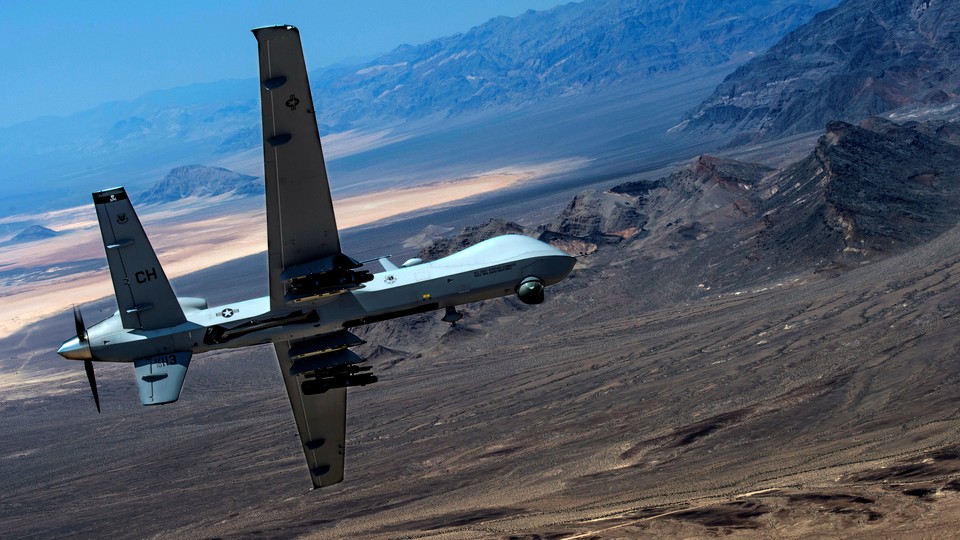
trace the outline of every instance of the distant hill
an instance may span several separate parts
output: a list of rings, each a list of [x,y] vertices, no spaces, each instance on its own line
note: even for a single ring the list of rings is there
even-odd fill
[[[787,35],[765,53],[740,67],[718,86],[713,95],[687,116],[685,129],[692,132],[715,131],[737,135],[733,143],[768,139],[820,129],[831,120],[859,121],[867,117],[909,105],[926,104],[935,105],[957,98],[960,93],[960,2],[913,0],[846,0],[834,9],[818,14],[813,20]]]
[[[12,237],[7,243],[11,244],[16,243],[25,243],[50,238],[58,235],[58,232],[40,225],[31,225]]]
[[[262,195],[264,191],[262,180],[258,177],[237,173],[221,167],[212,167],[200,165],[190,165],[174,168],[166,176],[138,197],[137,203],[156,203],[173,201],[192,196],[201,197],[207,197],[231,193],[241,196]]]

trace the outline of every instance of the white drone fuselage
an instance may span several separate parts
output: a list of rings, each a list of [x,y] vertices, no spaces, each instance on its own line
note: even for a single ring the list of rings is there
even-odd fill
[[[80,360],[90,358],[107,362],[131,362],[137,359],[186,351],[195,353],[299,339],[383,320],[514,294],[525,278],[536,278],[546,285],[557,283],[568,275],[574,266],[576,259],[546,243],[521,235],[505,235],[486,240],[452,255],[434,261],[401,267],[375,274],[362,288],[327,296],[319,303],[314,299],[309,309],[270,310],[270,297],[262,297],[210,308],[201,298],[178,298],[187,321],[177,326],[154,330],[124,329],[118,313],[86,329],[89,347],[75,338],[66,341],[59,351],[63,357]]]

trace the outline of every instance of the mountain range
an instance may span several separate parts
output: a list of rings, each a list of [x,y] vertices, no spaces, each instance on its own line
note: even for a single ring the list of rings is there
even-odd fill
[[[516,17],[498,17],[468,31],[415,46],[404,46],[361,66],[328,70],[317,74],[314,98],[328,132],[438,115],[447,117],[494,108],[519,109],[532,103],[565,96],[596,93],[610,87],[640,86],[649,78],[727,64],[734,65],[766,49],[781,36],[809,20],[817,12],[837,3],[832,0],[779,0],[771,2],[736,0],[720,3],[707,0],[670,1],[664,0],[596,0],[568,4],[540,12],[531,11]]]
[[[954,37],[960,30],[960,7],[954,2],[922,0],[821,0],[762,2],[742,0],[720,4],[703,0],[681,2],[626,0],[594,0],[490,21],[468,31],[415,46],[402,46],[367,63],[328,67],[311,73],[322,132],[369,133],[368,141],[330,160],[345,183],[384,174],[364,169],[369,162],[389,162],[388,170],[404,169],[403,161],[427,162],[436,143],[421,135],[442,128],[443,154],[480,162],[484,144],[496,155],[506,151],[490,141],[535,147],[542,137],[512,129],[492,139],[470,139],[480,127],[472,126],[469,134],[449,133],[449,126],[480,117],[510,117],[521,126],[529,113],[544,114],[546,104],[569,104],[579,111],[611,101],[629,103],[631,96],[644,95],[650,85],[669,81],[676,93],[690,95],[688,77],[738,66],[699,106],[676,119],[689,139],[721,137],[731,146],[817,131],[832,120],[856,122],[872,115],[908,108],[954,110],[960,81],[956,68],[960,53]],[[0,130],[0,166],[10,184],[8,212],[43,199],[16,191],[23,178],[31,178],[30,193],[46,189],[63,197],[62,185],[101,187],[104,175],[122,178],[127,185],[145,187],[159,173],[184,163],[222,163],[239,153],[252,151],[260,145],[255,78],[153,92],[130,102],[116,102],[63,118],[45,117]],[[603,121],[610,144],[635,136],[636,122]],[[601,128],[577,129],[590,119],[572,118],[565,124],[551,127],[572,135]],[[359,160],[341,159],[371,146],[386,146],[386,151]],[[638,120],[653,112],[640,107],[628,113]],[[416,144],[402,141],[416,132]]]
[[[687,115],[683,125],[691,133],[717,132],[727,135],[732,145],[818,130],[832,120],[858,121],[869,116],[911,106],[956,106],[960,90],[960,47],[956,38],[960,33],[960,3],[940,0],[846,0],[835,8],[820,13],[810,22],[791,32],[767,51],[743,65],[727,77],[701,105]]]
[[[403,139],[403,132],[431,132],[478,116],[527,115],[527,108],[553,103],[570,103],[575,111],[558,113],[567,117],[614,99],[624,103],[650,92],[649,85],[686,77],[683,86],[730,69],[757,54],[837,0],[780,0],[769,2],[742,0],[720,3],[698,0],[684,2],[627,0],[587,0],[513,18],[499,17],[463,33],[413,46],[402,46],[379,58],[359,65],[330,67],[310,73],[321,132],[371,133],[373,142],[353,148],[349,153],[389,142],[386,132]],[[259,116],[255,72],[250,79],[210,83],[154,92],[129,102],[115,102],[62,118],[45,117],[0,129],[0,169],[11,188],[6,198],[20,205],[37,204],[39,193],[46,189],[51,203],[82,186],[80,193],[103,187],[104,177],[143,189],[158,173],[186,163],[228,164],[229,156],[259,147]],[[488,142],[463,134],[445,138],[464,140],[444,153],[466,155]],[[636,122],[606,125],[610,141],[636,130]],[[348,169],[336,176],[348,182],[361,180],[346,173],[363,166],[345,162],[334,166]],[[540,139],[533,133],[508,143],[513,148]],[[427,161],[407,146],[401,160]],[[589,116],[561,128],[566,132],[582,131],[576,123],[589,122]],[[16,190],[23,178],[31,178],[29,193]],[[377,156],[377,162],[398,158],[389,152]],[[659,112],[639,109],[638,118]],[[485,155],[504,151],[494,144]],[[497,135],[496,140],[512,137],[508,132]]]

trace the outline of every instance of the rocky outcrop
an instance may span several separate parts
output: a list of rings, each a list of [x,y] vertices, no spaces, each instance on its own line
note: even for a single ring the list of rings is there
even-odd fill
[[[240,196],[262,195],[264,189],[262,180],[258,177],[237,173],[221,167],[211,167],[200,165],[188,165],[173,169],[160,181],[155,184],[148,190],[141,194],[137,201],[139,203],[156,203],[173,201],[188,197],[209,197],[231,193]]]
[[[632,284],[635,289],[658,301],[683,299],[696,291],[715,291],[798,274],[849,269],[893,255],[934,239],[957,224],[960,219],[960,146],[954,144],[959,123],[941,122],[897,124],[875,117],[858,126],[841,122],[832,122],[809,155],[779,171],[761,165],[704,155],[670,175],[657,180],[625,183],[603,192],[579,193],[555,221],[541,231],[541,238],[576,254],[597,256],[581,260],[579,269],[592,265],[627,264],[644,269],[644,285]],[[623,226],[631,221],[639,227],[630,235]]]
[[[687,132],[719,132],[734,136],[733,144],[763,140],[820,129],[832,120],[859,121],[876,114],[915,104],[940,104],[957,98],[960,84],[960,43],[956,38],[960,30],[960,3],[942,0],[847,0],[834,9],[819,14],[810,22],[787,35],[769,50],[736,70],[695,110],[689,113],[683,124]]]
[[[771,173],[773,169],[757,164],[710,156],[700,156],[690,165],[659,181],[663,187],[650,194],[648,204],[661,226],[670,223],[701,223],[710,228],[729,225],[755,214],[756,188],[762,178]]]
[[[690,237],[701,238],[710,232],[755,215],[758,205],[757,183],[774,170],[762,165],[703,155],[689,165],[666,177],[653,181],[636,181],[618,185],[605,192],[589,191],[577,195],[557,218],[542,231],[542,237],[552,241],[558,238],[577,239],[597,245],[664,234],[682,240]]]
[[[944,137],[936,137],[937,126],[905,126],[873,118],[861,127],[842,122],[830,123],[811,154],[782,172],[766,186],[768,197],[757,237],[758,250],[784,261],[837,260],[857,260],[875,255],[896,253],[930,240],[955,225],[960,217],[960,172],[955,168],[960,156],[960,148],[949,141],[954,127],[940,130]]]
[[[641,231],[648,220],[647,216],[641,211],[639,198],[620,193],[588,191],[576,195],[553,223],[547,226],[547,230],[565,235],[604,241],[614,237],[618,240],[633,236]]]

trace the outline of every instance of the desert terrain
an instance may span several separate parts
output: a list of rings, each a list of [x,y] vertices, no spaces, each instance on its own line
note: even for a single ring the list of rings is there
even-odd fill
[[[831,280],[813,279],[759,291],[749,290],[644,314],[621,305],[616,317],[593,323],[608,291],[580,284],[603,279],[604,267],[588,260],[568,284],[554,288],[547,304],[533,309],[498,300],[495,330],[472,321],[443,330],[437,345],[413,357],[382,349],[373,356],[382,382],[350,393],[347,481],[329,489],[310,492],[278,372],[270,348],[206,355],[193,368],[180,403],[155,409],[137,407],[132,377],[124,365],[99,369],[105,414],[95,414],[79,369],[61,368],[57,394],[4,401],[2,528],[15,536],[227,537],[250,536],[504,538],[628,537],[642,535],[712,536],[726,532],[757,536],[781,535],[907,533],[946,537],[958,527],[958,376],[957,325],[960,234],[954,231],[925,250]],[[55,328],[57,337],[68,333],[69,320]]]
[[[72,331],[68,315],[45,320],[3,342],[16,376],[33,384],[4,388],[0,528],[18,537],[111,535],[121,537],[497,538],[770,537],[950,537],[960,526],[960,384],[958,330],[960,307],[960,229],[954,227],[913,249],[853,264],[781,266],[770,258],[771,277],[728,277],[729,264],[690,270],[704,260],[754,254],[721,250],[730,237],[711,233],[673,235],[650,217],[646,236],[629,227],[618,242],[607,232],[571,236],[588,221],[579,195],[554,225],[554,241],[585,249],[571,278],[549,289],[546,304],[526,307],[511,297],[464,307],[465,320],[451,327],[436,312],[364,328],[364,350],[381,382],[350,391],[346,481],[311,492],[273,351],[268,347],[208,354],[196,359],[179,403],[157,408],[139,408],[128,365],[97,366],[104,414],[96,415],[80,367],[56,358],[51,349]],[[702,158],[694,163],[690,205],[653,191],[646,194],[651,217],[661,208],[670,225],[680,214],[714,228],[732,219],[698,197],[708,193],[715,204],[727,162]],[[264,262],[256,255],[180,278],[173,283],[180,294],[200,294],[224,273],[233,276],[223,295],[262,285]],[[372,252],[408,229],[403,218],[346,235],[344,243]],[[836,160],[869,133],[824,137],[814,154]],[[493,222],[423,252],[437,254],[463,241],[519,226]],[[444,231],[452,225],[440,212],[408,219]],[[601,196],[621,198],[636,186],[627,182]],[[112,310],[109,300],[87,306],[92,315]],[[748,219],[736,231],[754,231]]]
[[[727,17],[712,31],[669,6],[648,13],[649,2],[569,3],[566,18],[504,20],[409,53],[426,71],[450,63],[450,81],[463,81],[478,65],[457,63],[456,50],[497,50],[502,59],[534,42],[538,59],[527,85],[510,69],[506,85],[469,104],[436,79],[406,89],[422,118],[453,118],[434,131],[426,120],[406,132],[346,123],[330,175],[349,180],[334,189],[344,252],[360,260],[390,254],[397,260],[439,257],[496,234],[523,232],[579,257],[571,277],[548,289],[545,304],[529,307],[510,297],[462,306],[463,320],[452,326],[432,312],[354,329],[367,343],[357,348],[380,382],[349,391],[345,482],[312,491],[274,351],[268,346],[196,356],[177,404],[141,408],[130,365],[96,365],[103,413],[97,414],[80,364],[56,357],[56,346],[75,333],[68,306],[79,303],[89,324],[114,311],[92,208],[86,207],[46,215],[63,234],[38,243],[0,246],[0,371],[0,535],[21,538],[405,538],[534,540],[645,538],[955,538],[960,530],[960,137],[957,34],[960,3],[848,0],[825,3],[771,48],[747,39],[778,25],[775,19]],[[141,216],[179,295],[205,297],[214,305],[266,292],[262,202],[257,198],[226,197],[143,207]],[[259,175],[258,134],[243,125],[235,116],[223,161],[241,172]],[[703,54],[702,40],[712,38],[728,52],[755,57],[731,73],[733,57]],[[426,168],[438,183],[423,189],[408,187]],[[677,71],[649,87],[632,75]],[[465,164],[485,163],[477,174],[446,174]],[[683,35],[640,33],[640,27],[673,29]],[[560,80],[545,77],[560,64],[570,68]],[[681,5],[705,13],[719,3]],[[463,116],[450,103],[481,107]],[[348,88],[380,88],[378,78]],[[353,187],[380,195],[356,198]]]

